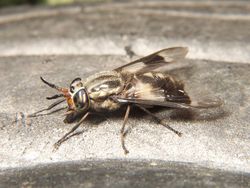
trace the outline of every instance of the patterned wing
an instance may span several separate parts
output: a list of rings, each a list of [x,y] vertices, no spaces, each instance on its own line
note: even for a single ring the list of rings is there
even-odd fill
[[[161,50],[152,54],[134,61],[118,68],[114,69],[115,71],[123,73],[138,73],[136,74],[148,72],[171,63],[173,63],[181,59],[185,58],[185,57],[188,52],[188,48],[184,47],[172,47],[174,48],[169,48]]]
[[[133,79],[124,92],[118,95],[112,96],[114,100],[120,103],[131,103],[152,106],[160,106],[174,108],[181,108],[185,109],[198,108],[208,108],[220,106],[222,104],[220,100],[208,100],[200,102],[196,101],[192,101],[184,90],[184,85],[169,75],[161,73],[149,72],[142,74],[136,74]]]

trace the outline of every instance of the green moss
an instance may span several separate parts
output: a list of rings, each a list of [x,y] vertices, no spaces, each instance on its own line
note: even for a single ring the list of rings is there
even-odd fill
[[[64,4],[67,4],[74,3],[74,0],[46,0],[46,3],[50,5]]]

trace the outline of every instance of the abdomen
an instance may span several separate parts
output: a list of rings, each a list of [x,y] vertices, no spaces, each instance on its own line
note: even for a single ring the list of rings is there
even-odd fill
[[[136,98],[147,100],[166,101],[170,101],[182,103],[190,103],[190,99],[186,92],[184,90],[184,85],[179,81],[178,81],[171,76],[167,74],[160,73],[154,72],[149,72],[142,74],[138,75],[134,75],[134,77],[131,82],[130,86],[126,92],[127,97],[131,97]]]

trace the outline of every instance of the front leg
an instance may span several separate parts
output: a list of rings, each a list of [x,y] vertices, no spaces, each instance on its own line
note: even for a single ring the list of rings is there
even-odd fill
[[[75,126],[67,133],[59,140],[54,144],[54,149],[57,150],[60,146],[60,145],[71,137],[75,135],[77,134],[75,134],[69,135],[72,133],[80,126],[90,113],[88,111]]]

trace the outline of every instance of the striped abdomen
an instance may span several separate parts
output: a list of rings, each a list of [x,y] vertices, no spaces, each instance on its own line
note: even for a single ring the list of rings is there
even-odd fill
[[[140,99],[162,101],[171,101],[183,103],[190,103],[190,99],[189,97],[184,90],[184,85],[180,82],[176,80],[172,77],[166,74],[154,72],[150,72],[138,75],[134,75],[134,77],[131,82],[128,86],[127,90],[124,94],[128,97],[138,98]]]

